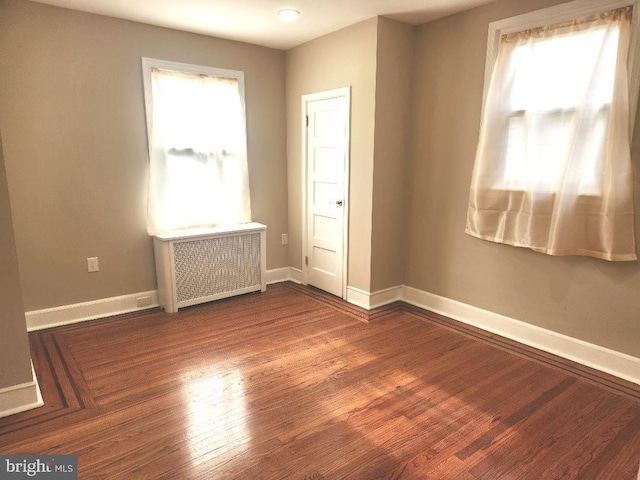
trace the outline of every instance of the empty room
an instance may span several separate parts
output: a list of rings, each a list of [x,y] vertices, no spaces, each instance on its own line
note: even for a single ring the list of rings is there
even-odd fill
[[[640,122],[637,117],[640,84],[640,0],[140,0],[0,0],[0,478],[219,479],[640,479],[640,271],[636,246],[640,229]]]

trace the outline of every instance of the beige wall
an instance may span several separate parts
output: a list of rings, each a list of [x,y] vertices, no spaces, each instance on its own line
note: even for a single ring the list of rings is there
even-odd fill
[[[351,119],[349,240],[348,285],[369,291],[371,275],[371,238],[374,136],[377,19],[374,18],[312,41],[290,50],[286,54],[288,183],[289,189],[289,265],[301,269],[302,259],[302,215],[301,124],[301,96],[351,85]]]
[[[374,154],[371,251],[371,292],[403,284],[403,273],[407,218],[408,192],[406,187],[410,152],[410,125],[412,90],[414,26],[381,17],[378,22],[375,117]]]
[[[6,165],[14,216],[14,224],[26,309],[32,310],[156,289],[152,244],[146,233],[146,197],[147,149],[140,58],[144,56],[245,71],[250,181],[253,219],[268,225],[268,269],[287,266],[287,247],[281,246],[280,235],[287,231],[287,187],[284,55],[282,51],[175,31],[18,0],[0,0],[0,126],[4,136]],[[87,274],[86,257],[99,256],[100,273]]]
[[[2,144],[2,139],[0,139],[0,307],[0,389],[11,386],[32,381],[29,346],[28,342],[17,257],[12,222],[12,215],[8,191]]]
[[[488,22],[561,2],[534,0],[529,1],[509,0],[499,2],[424,25],[418,29],[416,47],[413,148],[410,170],[411,186],[411,211],[409,219],[409,252],[405,281],[408,285],[517,319],[528,323],[635,356],[640,358],[640,266],[638,262],[614,263],[583,257],[551,257],[528,250],[483,241],[464,234],[468,194],[479,128]],[[636,211],[640,213],[640,174],[636,174]],[[640,151],[636,140],[633,155],[634,168],[640,169]]]

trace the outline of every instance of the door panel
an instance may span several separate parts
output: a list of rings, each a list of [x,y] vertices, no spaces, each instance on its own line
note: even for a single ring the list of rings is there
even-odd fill
[[[305,102],[308,121],[306,133],[307,197],[307,277],[308,283],[340,297],[343,296],[345,243],[344,238],[344,226],[346,203],[346,174],[348,166],[349,110],[347,95]]]

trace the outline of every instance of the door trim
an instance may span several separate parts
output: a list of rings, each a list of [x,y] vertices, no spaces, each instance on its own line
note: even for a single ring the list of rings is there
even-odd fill
[[[307,186],[308,174],[307,169],[308,165],[307,134],[306,118],[308,110],[307,103],[315,101],[342,97],[346,98],[348,115],[347,124],[347,149],[344,170],[343,229],[343,273],[342,298],[347,300],[348,259],[349,255],[348,244],[348,238],[349,212],[350,208],[349,197],[350,147],[351,107],[351,86],[302,95],[301,99],[302,107],[301,121],[302,143],[301,169],[302,175],[302,245],[302,285],[308,285],[308,267],[305,262],[305,258],[308,254],[308,217],[307,213],[308,205],[308,195]]]

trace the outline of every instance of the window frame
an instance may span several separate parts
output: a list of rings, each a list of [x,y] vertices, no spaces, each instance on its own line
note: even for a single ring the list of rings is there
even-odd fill
[[[630,142],[632,141],[640,91],[640,0],[575,0],[570,2],[534,11],[489,23],[486,56],[482,108],[484,110],[493,69],[496,61],[502,35],[518,32],[546,25],[550,25],[582,17],[588,16],[632,5],[633,9],[628,55],[628,74],[629,78]]]

